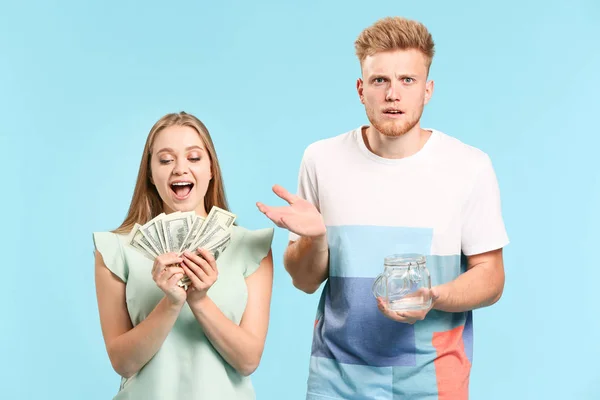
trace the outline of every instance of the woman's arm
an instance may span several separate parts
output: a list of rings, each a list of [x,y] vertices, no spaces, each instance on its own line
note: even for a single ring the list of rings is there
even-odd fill
[[[273,264],[271,250],[261,262],[257,270],[246,279],[248,294],[247,305],[239,326],[225,316],[212,300],[206,295],[188,295],[188,303],[193,313],[200,324],[206,336],[215,348],[228,363],[243,376],[247,376],[254,372],[258,366],[262,356],[268,328],[273,277]],[[203,250],[202,254],[206,261],[195,255],[184,256],[184,269],[193,282],[199,283],[204,282],[205,286],[194,286],[198,288],[204,288],[204,294],[216,279],[217,272],[215,260],[210,253]]]
[[[181,268],[153,269],[158,286],[173,289],[173,293],[164,297],[144,321],[133,328],[126,306],[125,284],[107,268],[100,253],[96,250],[95,257],[95,272],[96,290],[102,331],[109,358],[114,369],[121,376],[129,378],[139,371],[157,352],[163,343],[174,324],[185,301],[185,290],[178,288],[184,293],[177,293],[177,287],[176,283],[183,275]],[[168,263],[173,256],[166,255],[163,261]]]

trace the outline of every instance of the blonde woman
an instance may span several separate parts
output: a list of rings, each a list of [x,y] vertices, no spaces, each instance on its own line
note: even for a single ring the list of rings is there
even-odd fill
[[[192,115],[183,112],[164,116],[151,129],[147,139],[129,211],[123,223],[114,232],[94,232],[96,289],[102,332],[113,369],[122,377],[120,388],[114,399],[203,399],[254,399],[255,395],[249,376],[257,367],[262,355],[268,327],[273,275],[271,247],[273,229],[250,230],[232,225],[231,241],[225,252],[219,256],[217,263],[211,253],[203,249],[193,252],[160,254],[153,262],[127,243],[127,238],[136,224],[142,225],[162,213],[195,211],[200,217],[206,217],[214,205],[228,211],[222,176],[214,146],[208,131],[202,122]],[[177,284],[186,275],[191,282],[187,290]]]

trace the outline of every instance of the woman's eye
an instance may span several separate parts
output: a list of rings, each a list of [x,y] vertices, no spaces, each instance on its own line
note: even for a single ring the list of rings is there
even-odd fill
[[[173,160],[169,159],[162,159],[158,161],[161,163],[159,164],[167,164],[171,162]]]
[[[192,157],[188,159],[193,162],[197,162],[201,160],[201,158],[199,157]]]

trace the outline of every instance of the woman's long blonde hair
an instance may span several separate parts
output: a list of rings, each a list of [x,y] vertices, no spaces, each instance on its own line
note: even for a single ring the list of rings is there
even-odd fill
[[[122,224],[112,232],[122,234],[127,234],[132,230],[136,223],[143,225],[158,215],[163,212],[163,202],[156,188],[150,179],[150,165],[153,146],[156,136],[164,129],[173,126],[185,126],[193,128],[197,131],[205,146],[211,162],[212,179],[209,183],[204,200],[204,205],[207,212],[214,206],[229,210],[226,198],[222,175],[215,149],[211,137],[207,128],[199,119],[192,115],[184,112],[167,114],[156,122],[150,131],[146,141],[131,203],[126,217]]]

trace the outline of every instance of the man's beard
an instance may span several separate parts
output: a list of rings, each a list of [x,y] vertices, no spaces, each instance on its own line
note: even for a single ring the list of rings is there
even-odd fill
[[[390,118],[389,119],[382,117],[380,113],[376,113],[372,108],[366,107],[367,116],[371,124],[377,131],[385,136],[392,137],[398,137],[404,135],[412,129],[418,124],[423,111],[423,106],[419,110],[410,116],[404,115],[407,118],[403,120]]]

